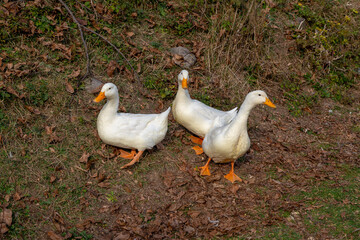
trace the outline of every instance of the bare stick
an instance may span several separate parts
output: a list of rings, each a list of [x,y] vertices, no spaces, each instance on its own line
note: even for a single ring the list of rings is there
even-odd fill
[[[64,1],[60,0],[58,1],[63,5],[70,15],[75,23],[76,23],[80,32],[82,42],[84,46],[86,58],[87,60],[87,65],[86,72],[82,79],[83,80],[90,75],[91,75],[90,64],[90,60],[88,52],[88,50],[86,42],[84,38],[83,32],[81,28],[82,25],[81,25],[75,17],[70,9]]]
[[[134,69],[131,64],[120,50],[113,44],[108,40],[105,37],[89,28],[88,28],[83,25],[81,25],[84,29],[96,35],[101,38],[115,49],[124,59],[130,67],[132,70],[136,79],[136,80],[140,82],[139,76],[138,75]]]

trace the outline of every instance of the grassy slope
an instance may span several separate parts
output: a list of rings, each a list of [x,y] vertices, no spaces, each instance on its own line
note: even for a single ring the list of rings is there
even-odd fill
[[[191,93],[196,98],[213,106],[228,109],[238,105],[249,89],[264,88],[288,118],[299,117],[300,124],[315,115],[322,115],[330,100],[335,121],[347,121],[348,114],[359,115],[359,15],[360,8],[355,1],[350,4],[340,1],[325,4],[321,1],[287,3],[274,0],[274,6],[258,1],[251,8],[236,1],[220,4],[191,1],[179,3],[106,1],[93,7],[89,1],[70,4],[76,15],[114,43],[140,72],[145,92],[155,98],[146,98],[138,92],[138,85],[125,70],[130,68],[109,46],[94,35],[86,34],[92,60],[93,71],[105,81],[110,81],[119,85],[122,109],[131,112],[152,112],[170,105],[176,91],[176,76],[181,68],[167,65],[169,58],[168,49],[179,43],[200,54],[198,61],[191,73],[192,85]],[[131,192],[141,196],[141,186],[150,187],[147,182],[155,179],[154,173],[176,168],[178,157],[194,162],[186,145],[172,135],[168,136],[163,149],[146,155],[143,161],[129,171],[120,171],[117,167],[127,161],[111,159],[113,148],[102,144],[96,136],[95,121],[101,106],[91,103],[93,96],[85,91],[85,83],[70,75],[79,68],[83,74],[86,62],[76,26],[59,3],[42,1],[38,2],[29,1],[6,5],[0,9],[1,25],[1,56],[0,120],[1,124],[0,205],[13,210],[13,221],[5,238],[36,238],[39,233],[43,236],[50,231],[89,239],[97,234],[76,224],[95,215],[99,208],[99,202],[120,203]],[[342,157],[330,132],[319,133],[305,128],[305,134],[315,141],[310,149],[318,155],[321,149],[331,153],[327,156],[334,161],[333,168],[339,176],[335,181],[327,177],[308,177],[303,188],[282,196],[290,202],[301,202],[299,210],[283,210],[278,221],[263,225],[260,220],[249,229],[238,233],[241,237],[299,239],[311,236],[319,237],[323,234],[332,238],[349,238],[358,236],[359,223],[353,220],[359,215],[359,167],[354,161],[339,161]],[[283,174],[271,166],[262,173],[277,181],[287,181],[310,171],[306,166]],[[154,188],[146,196],[153,196],[152,204],[161,206],[164,200],[159,188]],[[122,67],[111,77],[106,74],[110,60],[115,60]],[[345,134],[359,136],[359,122],[351,121]],[[253,206],[255,216],[267,216],[270,206]],[[90,153],[89,168],[78,161],[84,152]],[[265,196],[272,188],[258,186],[257,193]],[[66,80],[76,89],[73,95],[65,90]],[[170,132],[180,129],[176,123],[170,122]]]

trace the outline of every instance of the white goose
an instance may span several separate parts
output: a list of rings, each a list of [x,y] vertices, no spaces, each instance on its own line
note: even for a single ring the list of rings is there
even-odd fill
[[[207,162],[201,169],[201,175],[211,175],[208,166],[211,159],[217,163],[226,163],[231,162],[232,166],[231,171],[224,177],[232,182],[241,180],[234,172],[234,161],[245,154],[250,149],[250,139],[247,130],[247,123],[250,112],[257,104],[265,104],[273,108],[277,108],[269,99],[264,91],[258,90],[249,93],[246,97],[236,117],[229,123],[224,125],[216,119],[210,131],[206,135],[203,141],[202,146],[205,153],[209,158]]]
[[[98,134],[104,143],[122,148],[132,149],[131,153],[121,150],[120,157],[131,159],[133,160],[120,168],[124,168],[130,166],[139,161],[140,157],[146,149],[150,149],[164,139],[168,128],[168,115],[170,111],[170,106],[165,112],[158,114],[140,114],[118,113],[119,100],[118,89],[113,83],[106,83],[102,88],[100,93],[94,100],[95,102],[99,102],[106,97],[108,99],[106,104],[104,105],[97,118],[97,126]],[[136,154],[135,148],[139,152]]]
[[[231,110],[226,112],[218,110],[214,108],[208,106],[201,102],[197,100],[191,99],[188,89],[187,83],[189,78],[189,74],[187,70],[182,70],[178,76],[178,90],[177,94],[173,103],[172,110],[173,115],[176,121],[187,129],[201,138],[191,136],[191,140],[195,143],[202,144],[202,139],[210,129],[213,124],[215,119],[217,119],[218,124],[227,124],[236,116],[236,112],[237,108]],[[197,146],[193,148],[197,154],[201,154],[203,152],[201,148]]]

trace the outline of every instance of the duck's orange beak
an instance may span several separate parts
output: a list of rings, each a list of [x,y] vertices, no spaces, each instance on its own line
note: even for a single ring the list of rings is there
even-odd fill
[[[187,79],[185,78],[183,78],[182,83],[182,87],[183,89],[187,89],[188,88],[187,83]]]
[[[105,92],[100,92],[98,96],[92,101],[96,102],[99,102],[105,98]]]
[[[266,105],[273,108],[277,108],[276,107],[267,97],[266,100],[264,103]]]

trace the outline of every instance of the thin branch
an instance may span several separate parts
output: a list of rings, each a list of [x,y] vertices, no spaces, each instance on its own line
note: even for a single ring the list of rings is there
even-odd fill
[[[139,77],[137,73],[134,69],[131,64],[127,59],[123,53],[113,44],[108,40],[105,37],[89,28],[88,28],[83,25],[81,25],[84,29],[96,35],[102,39],[114,48],[124,59],[130,67],[132,70],[136,79],[136,80],[140,82],[140,81]]]
[[[69,7],[68,6],[63,0],[59,0],[59,2],[63,5],[70,15],[75,23],[76,23],[80,32],[82,42],[84,46],[86,58],[87,60],[87,65],[86,72],[82,79],[83,80],[87,77],[91,75],[90,64],[90,60],[88,52],[88,50],[86,42],[84,38],[83,32],[81,28],[82,26],[73,14]]]
[[[72,18],[73,20],[77,25],[80,32],[81,38],[82,41],[84,46],[87,62],[87,68],[86,73],[82,79],[83,80],[87,77],[91,75],[90,62],[87,45],[84,36],[82,29],[83,28],[88,31],[96,35],[102,39],[114,48],[124,59],[130,67],[132,70],[136,80],[137,81],[142,85],[142,84],[138,75],[131,64],[122,52],[113,44],[103,36],[102,35],[83,25],[77,20],[73,13],[68,6],[63,0],[59,0],[59,1],[66,9]]]

